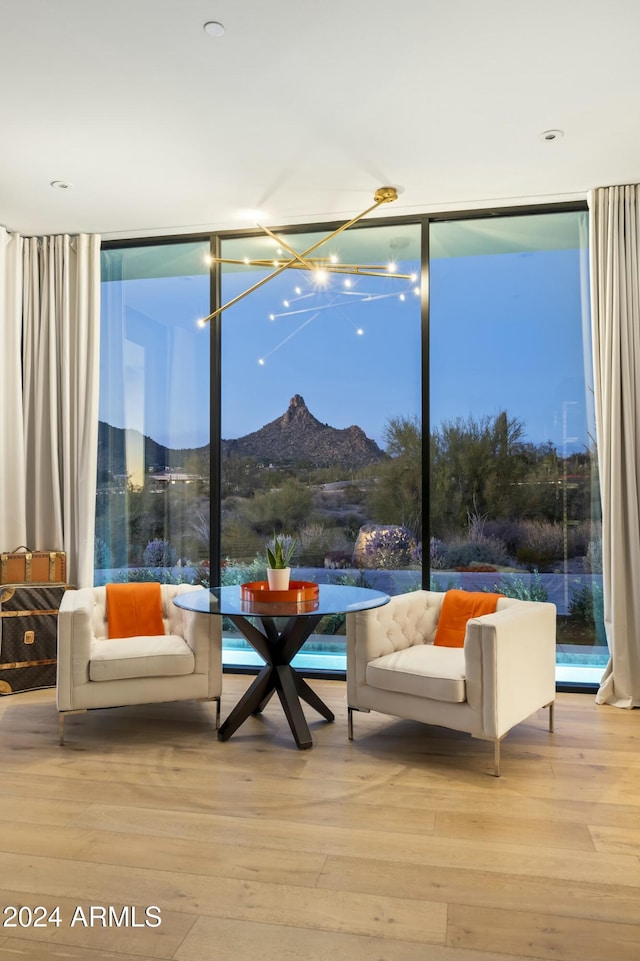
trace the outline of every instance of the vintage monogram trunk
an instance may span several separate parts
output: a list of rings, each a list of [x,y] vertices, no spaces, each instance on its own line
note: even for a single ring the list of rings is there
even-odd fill
[[[12,552],[0,552],[0,584],[16,585],[20,583],[29,583],[38,584],[47,582],[62,584],[66,583],[66,553],[61,551],[32,551],[25,547],[20,547]]]
[[[0,695],[41,688],[56,686],[57,641],[57,614],[66,585],[36,584],[0,585]]]

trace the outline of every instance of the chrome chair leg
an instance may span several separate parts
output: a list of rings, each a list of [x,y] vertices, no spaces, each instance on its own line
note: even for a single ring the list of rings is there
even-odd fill
[[[59,712],[59,745],[64,747],[64,722],[65,716],[70,715],[74,715],[86,713],[88,709],[78,709],[76,710],[63,711]]]
[[[549,732],[552,733],[554,732],[554,720],[555,722],[554,714],[555,702],[553,701],[547,705],[549,709]]]
[[[216,701],[215,728],[216,732],[220,726],[221,700],[221,696],[216,696],[218,697],[203,698],[197,700],[209,702]]]
[[[370,713],[370,710],[366,708],[353,708],[348,705],[348,739],[353,741],[353,714],[356,710],[362,713]]]

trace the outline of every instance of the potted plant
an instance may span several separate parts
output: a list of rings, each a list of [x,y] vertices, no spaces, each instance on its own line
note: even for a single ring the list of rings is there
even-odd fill
[[[266,546],[267,566],[267,577],[270,590],[287,590],[289,586],[290,574],[290,562],[297,544],[296,539],[289,535],[278,535],[274,534],[273,538]]]

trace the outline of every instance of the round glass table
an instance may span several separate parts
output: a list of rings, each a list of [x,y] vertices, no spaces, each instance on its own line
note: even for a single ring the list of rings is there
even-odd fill
[[[334,720],[334,714],[290,663],[324,615],[349,613],[385,605],[390,599],[386,593],[366,588],[320,584],[315,599],[286,602],[247,598],[240,585],[192,591],[180,595],[173,601],[178,607],[194,612],[227,617],[265,661],[265,665],[220,727],[217,737],[226,741],[249,716],[261,713],[275,692],[278,696],[298,748],[305,749],[312,747],[312,739],[300,700],[304,701],[330,722]]]

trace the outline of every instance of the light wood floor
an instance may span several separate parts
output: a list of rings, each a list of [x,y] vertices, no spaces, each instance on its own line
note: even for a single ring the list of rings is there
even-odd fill
[[[141,961],[146,958],[204,961],[498,961],[518,958],[569,961],[639,961],[640,953],[640,712],[595,706],[592,694],[559,694],[556,709],[556,734],[548,734],[545,710],[516,728],[503,743],[502,778],[492,777],[492,746],[463,735],[376,715],[355,715],[355,741],[347,741],[345,683],[312,682],[337,715],[331,726],[309,712],[315,747],[297,751],[275,698],[260,718],[251,718],[226,744],[216,740],[212,703],[169,704],[95,712],[66,719],[66,747],[58,747],[54,691],[0,697],[0,906],[59,908],[60,924],[0,929],[0,961]],[[222,716],[226,716],[251,678],[225,675]],[[129,926],[89,926],[91,908],[114,908],[112,919],[129,919]],[[160,908],[161,925],[145,926],[149,906]]]

